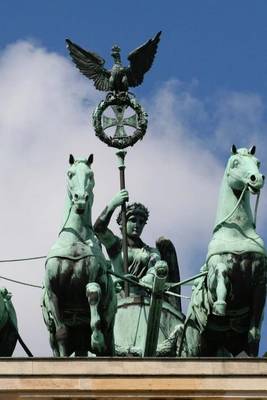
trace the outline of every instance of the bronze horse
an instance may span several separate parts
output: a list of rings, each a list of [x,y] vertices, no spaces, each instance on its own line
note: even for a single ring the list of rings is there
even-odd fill
[[[266,295],[266,252],[263,241],[255,231],[257,200],[254,218],[250,206],[250,193],[259,195],[261,189],[264,183],[264,177],[259,171],[260,164],[255,155],[255,146],[249,149],[238,149],[233,145],[232,154],[227,164],[221,188],[215,226],[212,239],[209,245],[206,262],[202,269],[207,275],[197,279],[194,286],[185,324],[180,352],[181,356],[235,356],[243,351],[249,356],[257,356],[259,347],[261,325]]]
[[[107,273],[108,264],[104,257],[99,242],[92,229],[91,214],[93,199],[94,176],[91,167],[93,160],[93,155],[89,156],[88,160],[76,160],[70,155],[70,167],[67,173],[68,182],[65,209],[64,223],[57,240],[51,249],[47,257],[44,285],[45,287],[43,299],[43,317],[50,334],[50,343],[54,356],[69,356],[73,353],[77,356],[86,356],[89,350],[93,354],[112,356],[114,352],[114,345],[113,328],[116,310],[116,299],[111,276]]]

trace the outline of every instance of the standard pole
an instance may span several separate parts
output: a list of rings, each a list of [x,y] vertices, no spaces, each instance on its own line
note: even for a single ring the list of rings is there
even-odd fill
[[[127,232],[126,223],[127,225],[126,216],[126,203],[123,203],[121,207],[122,213],[122,240],[123,260],[124,274],[128,274],[128,253],[127,236]],[[125,150],[121,150],[116,153],[116,154],[118,158],[118,166],[120,174],[120,190],[125,189],[125,162],[124,164],[125,157],[127,153]],[[128,297],[129,293],[129,286],[127,282],[125,282],[124,286],[125,292],[125,296]]]
[[[157,346],[159,333],[161,314],[162,308],[163,295],[168,272],[167,264],[165,270],[155,267],[155,274],[154,279],[150,301],[150,305],[148,317],[146,338],[145,342],[144,353],[144,357],[155,357],[156,355]]]

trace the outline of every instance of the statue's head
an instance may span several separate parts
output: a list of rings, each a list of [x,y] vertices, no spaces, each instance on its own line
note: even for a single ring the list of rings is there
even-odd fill
[[[248,149],[244,148],[237,149],[235,145],[233,145],[231,151],[232,154],[228,162],[226,169],[227,180],[230,187],[235,190],[240,191],[246,186],[249,191],[254,194],[259,192],[259,190],[263,187],[264,181],[264,175],[261,174],[259,170],[260,164],[259,160],[255,157],[256,147],[254,146]]]
[[[121,62],[120,52],[121,50],[119,46],[115,45],[112,48],[111,56],[113,57],[115,62],[117,61]]]
[[[140,237],[144,227],[147,222],[149,216],[149,212],[148,210],[143,204],[139,203],[132,203],[134,204],[129,204],[126,208],[127,231],[128,236],[131,237]],[[122,213],[121,210],[117,218],[117,222],[120,226],[121,228],[122,222]]]
[[[93,199],[94,177],[93,171],[91,169],[91,165],[93,162],[93,153],[86,159],[81,159],[75,160],[73,156],[74,155],[70,155],[69,160],[70,165],[67,174],[68,195],[75,209],[78,214],[83,214],[88,206],[92,207]]]

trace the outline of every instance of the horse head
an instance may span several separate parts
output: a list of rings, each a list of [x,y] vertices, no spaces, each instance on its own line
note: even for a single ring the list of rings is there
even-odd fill
[[[232,154],[228,162],[226,169],[226,173],[228,185],[235,191],[239,192],[243,191],[245,187],[253,194],[257,194],[263,186],[265,177],[259,172],[260,162],[255,156],[256,147],[254,145],[249,149],[243,148],[237,149],[235,145],[233,145],[231,151],[232,149]]]
[[[72,153],[69,158],[69,162],[70,166],[67,172],[68,186],[68,195],[76,212],[79,214],[83,214],[87,207],[92,206],[93,200],[94,176],[93,172],[91,169],[91,165],[93,161],[93,154],[90,155],[87,160],[75,160]]]

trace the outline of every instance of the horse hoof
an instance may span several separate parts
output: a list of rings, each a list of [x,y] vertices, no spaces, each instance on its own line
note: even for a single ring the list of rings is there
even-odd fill
[[[227,306],[226,302],[222,301],[216,301],[213,305],[213,314],[220,316],[225,316],[226,312],[226,306]]]
[[[90,306],[91,305],[98,305],[101,295],[101,290],[100,285],[94,282],[95,283],[91,283],[87,284],[86,289],[86,295],[88,298]]]
[[[96,355],[100,355],[104,353],[105,351],[105,344],[104,335],[101,333],[103,332],[97,331],[99,332],[94,332],[91,337],[91,346],[93,351]]]

